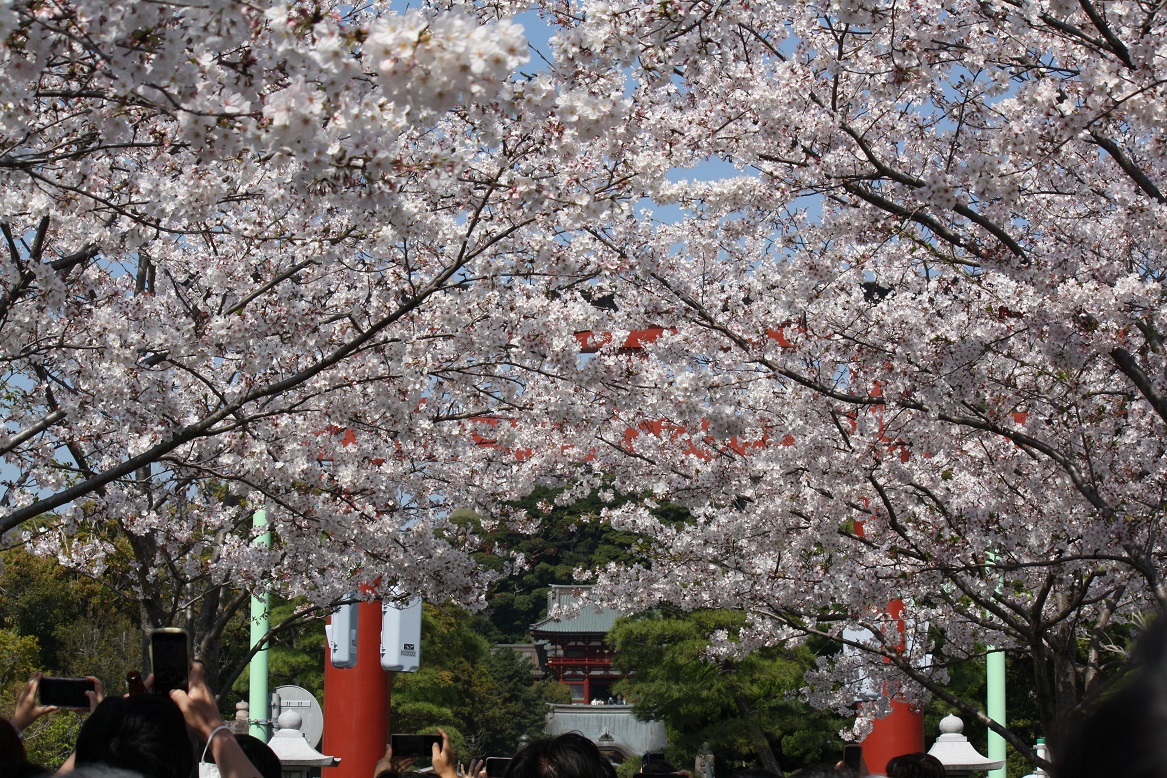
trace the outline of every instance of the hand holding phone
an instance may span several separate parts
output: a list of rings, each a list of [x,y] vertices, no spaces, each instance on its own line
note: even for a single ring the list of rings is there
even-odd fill
[[[86,692],[97,693],[96,682],[91,678],[40,677],[38,688],[38,697],[40,706],[89,711],[91,705],[90,697]]]
[[[39,701],[39,684],[43,677],[43,673],[37,672],[30,677],[24,688],[19,694],[15,708],[10,720],[12,724],[22,731],[26,729],[39,717],[56,710],[56,707],[43,705]]]
[[[405,757],[431,757],[433,744],[441,747],[442,739],[440,735],[406,734],[392,734],[390,743],[394,759]]]

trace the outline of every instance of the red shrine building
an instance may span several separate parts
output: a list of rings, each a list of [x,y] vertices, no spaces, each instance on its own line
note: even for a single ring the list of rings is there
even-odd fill
[[[606,635],[620,614],[611,608],[596,608],[587,604],[580,608],[580,594],[590,588],[585,586],[553,585],[548,594],[548,617],[531,627],[535,641],[544,647],[545,665],[551,676],[571,690],[573,703],[606,702],[613,697],[612,686],[623,677],[612,665],[612,653],[605,643]],[[554,616],[565,611],[567,615]]]

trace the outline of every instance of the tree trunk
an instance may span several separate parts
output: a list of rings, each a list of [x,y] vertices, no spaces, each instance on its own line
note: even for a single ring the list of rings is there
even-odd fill
[[[733,696],[740,715],[746,727],[756,753],[764,769],[771,771],[779,776],[785,776],[770,746],[765,734],[757,723],[752,710],[743,696],[739,693],[735,692]]]

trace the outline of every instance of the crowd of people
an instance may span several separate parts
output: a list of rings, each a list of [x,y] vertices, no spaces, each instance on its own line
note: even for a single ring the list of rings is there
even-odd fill
[[[90,712],[80,730],[72,753],[56,773],[70,773],[72,778],[281,778],[280,759],[265,743],[251,736],[234,734],[222,720],[214,695],[206,683],[202,664],[193,663],[185,686],[165,694],[149,694],[153,678],[131,685],[130,695],[105,698],[100,681],[92,678],[93,690],[85,692]],[[1167,623],[1161,623],[1140,641],[1128,683],[1095,711],[1067,743],[1067,755],[1058,774],[1063,778],[1167,778],[1167,740],[1163,736],[1167,713]],[[504,773],[488,775],[480,761],[465,767],[457,763],[448,735],[440,730],[441,738],[432,748],[432,773],[438,778],[617,778],[615,767],[593,742],[574,732],[529,743],[508,761]],[[38,673],[31,678],[19,697],[11,720],[0,718],[0,778],[34,778],[55,772],[28,762],[22,732],[39,718],[57,709],[41,703],[37,693],[42,679]],[[932,755],[914,752],[891,759],[886,766],[886,778],[945,778],[945,767]],[[840,761],[810,766],[789,778],[858,778],[868,771]],[[415,775],[410,758],[395,758],[390,747],[369,778],[402,778]],[[695,778],[691,772],[678,769],[660,759],[645,759],[639,773],[650,778]],[[783,778],[772,771],[755,769],[734,771],[731,778]]]
[[[72,753],[56,773],[82,778],[277,778],[282,774],[278,757],[265,743],[251,736],[234,734],[222,719],[212,691],[205,682],[203,666],[195,662],[189,674],[185,689],[175,689],[166,694],[150,694],[153,678],[148,678],[128,695],[105,697],[101,682],[92,677],[93,690],[85,692],[90,712],[80,729]],[[526,745],[508,761],[503,776],[488,775],[483,762],[472,762],[469,767],[457,764],[449,736],[439,729],[441,741],[431,747],[432,774],[438,778],[617,778],[615,767],[593,742],[576,732],[542,739]],[[12,719],[0,719],[0,778],[37,778],[54,772],[28,761],[22,732],[39,718],[58,709],[41,703],[38,692],[43,677],[38,673],[31,678],[18,698]],[[943,768],[935,758],[920,753],[892,759],[887,771],[888,778],[944,778]],[[412,758],[395,758],[390,746],[369,778],[403,778],[412,773]],[[660,758],[644,760],[640,774],[654,778],[694,778],[691,772],[678,770]],[[840,763],[802,771],[801,778],[849,778],[860,774]],[[733,778],[782,778],[763,769],[737,772]]]
[[[193,778],[198,763],[213,765],[222,778],[280,778],[279,760],[263,742],[251,738],[270,755],[270,759],[259,749],[241,744],[222,719],[214,695],[205,682],[203,666],[198,662],[192,664],[185,689],[174,689],[167,695],[144,693],[105,697],[100,680],[93,679],[95,690],[86,692],[91,710],[80,730],[72,752],[57,773],[70,773],[73,778]],[[38,692],[42,677],[38,674],[31,678],[19,697],[11,720],[0,719],[0,778],[30,778],[51,773],[47,769],[28,761],[22,733],[37,719],[58,709],[41,703]],[[151,687],[153,678],[144,681],[145,692]],[[265,765],[263,773],[256,764]]]

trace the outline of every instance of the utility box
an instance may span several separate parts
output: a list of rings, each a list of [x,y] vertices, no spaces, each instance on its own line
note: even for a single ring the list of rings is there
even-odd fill
[[[415,672],[419,667],[421,639],[422,603],[421,597],[416,597],[403,604],[391,601],[382,601],[381,665],[386,671],[405,672]]]
[[[358,603],[354,601],[341,606],[331,614],[330,621],[325,625],[326,637],[329,648],[331,665],[338,668],[351,668],[355,666],[357,659],[358,625]],[[355,591],[346,596],[345,600],[355,600],[358,595]]]

